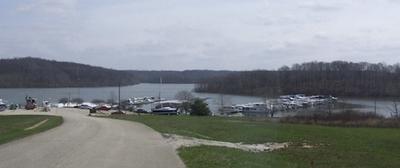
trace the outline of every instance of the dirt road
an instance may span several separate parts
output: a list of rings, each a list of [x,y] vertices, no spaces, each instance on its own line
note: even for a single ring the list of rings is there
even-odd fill
[[[49,131],[11,142],[0,146],[0,168],[183,168],[184,165],[176,153],[172,146],[168,145],[159,133],[141,124],[132,122],[109,119],[91,117],[87,116],[88,112],[74,109],[55,109],[50,113],[38,113],[44,114],[58,115],[64,117],[64,123],[60,126]],[[39,114],[36,112],[16,111],[18,112],[2,112],[0,115],[9,114]]]

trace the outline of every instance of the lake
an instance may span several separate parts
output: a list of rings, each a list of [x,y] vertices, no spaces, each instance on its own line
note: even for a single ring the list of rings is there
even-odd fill
[[[110,99],[118,100],[118,87],[97,87],[95,88],[12,88],[0,89],[0,97],[8,103],[12,103],[25,104],[25,96],[29,96],[37,98],[38,102],[46,100],[56,104],[60,98],[81,98],[86,101],[91,101],[95,99],[107,100]],[[162,98],[170,99],[174,99],[176,94],[180,91],[193,91],[195,84],[164,84],[160,86],[160,84],[140,84],[121,87],[121,99],[125,99],[135,97],[158,97],[160,92]],[[226,95],[222,96],[219,94],[197,93],[193,93],[196,97],[205,98],[209,98],[207,101],[211,110],[216,112],[221,103],[221,96],[225,104],[239,104],[251,102],[257,102],[262,101],[263,98],[246,96]]]
[[[118,87],[97,87],[95,88],[14,88],[0,89],[0,97],[8,103],[14,103],[25,104],[25,96],[29,96],[37,98],[39,102],[46,100],[56,104],[60,98],[81,98],[88,102],[97,99],[106,100],[111,99],[118,100]],[[161,93],[161,97],[168,99],[174,99],[176,94],[180,91],[193,91],[195,84],[164,84],[160,86],[160,84],[140,84],[121,87],[121,99],[125,99],[133,97],[158,97],[159,93]],[[227,95],[204,93],[192,93],[197,97],[206,98],[210,108],[215,113],[221,105],[221,101],[222,99],[225,105],[234,104],[242,104],[252,102],[261,102],[265,99],[261,97],[242,96],[234,95]],[[363,105],[366,106],[360,110],[364,111],[374,111],[374,100],[366,99],[344,99],[345,102],[355,104]],[[379,100],[377,103],[377,113],[386,116],[390,116],[390,108],[393,107],[393,102],[386,100]]]

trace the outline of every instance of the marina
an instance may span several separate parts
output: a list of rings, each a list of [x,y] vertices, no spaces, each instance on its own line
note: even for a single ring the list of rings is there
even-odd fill
[[[272,111],[276,112],[273,116],[278,117],[285,115],[294,115],[298,109],[317,107],[324,103],[329,96],[316,95],[312,96],[306,96],[301,94],[293,95],[287,95],[281,96],[276,99],[268,99],[261,97],[204,93],[199,93],[193,92],[195,84],[164,84],[161,86],[162,94],[162,100],[158,98],[160,90],[160,84],[139,84],[137,85],[127,86],[121,87],[121,107],[127,105],[124,109],[134,108],[139,112],[147,113],[153,110],[158,111],[161,107],[156,108],[160,101],[175,101],[176,94],[181,91],[190,91],[196,97],[204,99],[208,105],[213,115],[232,115],[237,116],[248,115],[252,116],[257,115],[270,116]],[[99,106],[100,109],[105,110],[116,108],[116,104],[106,102],[117,102],[118,98],[118,87],[100,87],[96,88],[32,88],[0,89],[0,97],[3,98],[3,104],[12,105],[26,105],[26,95],[36,99],[36,104],[42,105],[43,100],[49,102],[53,108],[58,108],[62,107],[71,108],[78,107],[87,109]],[[366,99],[344,98],[337,99],[331,96],[334,101],[363,105],[362,111],[370,112],[376,110],[370,104],[374,104],[373,100]],[[377,103],[377,113],[387,117],[391,115],[389,109],[393,102],[389,100],[379,100]],[[78,103],[71,102],[63,103],[59,103],[59,100],[65,98],[72,100],[78,98],[84,102]],[[178,112],[177,108],[172,107],[166,110],[169,111]],[[104,102],[96,104],[92,103],[93,100],[101,100]],[[165,109],[169,106],[162,106]],[[243,114],[235,114],[237,113],[245,113]]]

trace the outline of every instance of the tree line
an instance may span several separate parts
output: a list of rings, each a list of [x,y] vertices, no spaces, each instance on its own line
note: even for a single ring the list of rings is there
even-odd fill
[[[216,71],[202,70],[180,71],[151,71],[119,70],[110,69],[82,64],[67,62],[62,62],[37,58],[27,57],[24,58],[0,59],[0,88],[45,88],[49,87],[53,88],[62,87],[94,87],[126,85],[131,85],[141,83],[159,83],[161,77],[164,83],[195,83],[207,78],[221,76],[230,73],[230,71]]]
[[[0,87],[4,88],[39,87],[39,88],[46,87],[86,87],[90,86],[92,87],[117,85],[120,83],[123,85],[135,84],[139,82],[138,80],[134,78],[131,74],[121,71],[86,65],[67,62],[61,62],[28,57],[26,58],[4,59],[0,59]]]
[[[188,84],[197,83],[203,80],[214,77],[221,77],[229,74],[233,72],[234,71],[225,71],[203,70],[196,70],[174,71],[147,71],[133,70],[129,70],[128,73],[132,74],[135,78],[144,83],[158,83],[160,82],[160,78],[162,78],[163,83],[173,83]]]
[[[400,64],[389,65],[382,63],[375,64],[364,62],[358,63],[342,61],[335,61],[330,63],[324,62],[310,62],[299,64],[295,64],[290,67],[284,66],[274,71],[261,70],[237,72],[229,74],[224,77],[215,77],[204,80],[197,84],[195,90],[199,92],[208,92],[234,94],[252,95],[259,96],[274,96],[290,94],[327,95],[350,97],[395,97],[400,96]]]

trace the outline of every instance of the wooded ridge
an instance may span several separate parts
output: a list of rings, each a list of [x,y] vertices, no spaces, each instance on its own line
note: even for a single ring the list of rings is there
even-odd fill
[[[239,72],[230,74],[225,77],[210,78],[199,83],[196,87],[196,91],[201,92],[226,93],[231,94],[253,95],[260,96],[273,96],[290,94],[325,95],[359,97],[395,97],[400,96],[400,64],[388,65],[382,63],[374,64],[364,62],[358,63],[339,61],[335,61],[330,63],[322,62],[311,62],[300,64],[295,64],[291,67],[285,66],[276,71],[267,71],[263,70]]]
[[[24,58],[0,59],[0,88],[32,88],[36,87],[40,88],[51,87],[95,87],[110,86],[127,85],[131,85],[141,83],[159,83],[161,77],[164,83],[196,83],[203,79],[225,75],[230,73],[230,71],[189,70],[187,71],[149,71],[127,70],[118,70],[110,69],[88,65],[68,62],[62,62],[51,60],[47,60],[39,58],[26,57]]]

